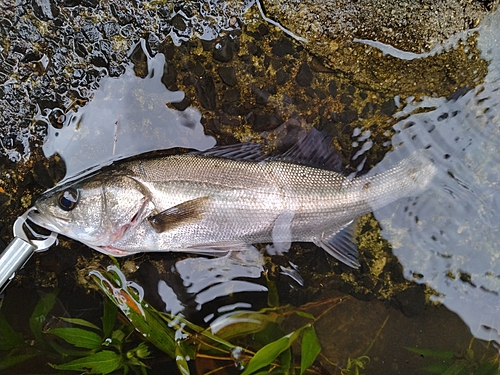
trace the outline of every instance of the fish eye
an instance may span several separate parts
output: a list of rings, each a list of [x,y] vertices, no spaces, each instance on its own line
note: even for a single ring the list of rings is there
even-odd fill
[[[69,188],[58,194],[57,201],[59,207],[63,210],[65,211],[69,211],[73,210],[78,202],[79,196],[78,191],[72,188]]]

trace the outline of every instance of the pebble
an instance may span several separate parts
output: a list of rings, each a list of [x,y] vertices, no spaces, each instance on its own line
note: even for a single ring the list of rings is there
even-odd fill
[[[313,77],[312,73],[307,63],[303,63],[300,67],[296,76],[296,81],[300,86],[305,87],[309,87],[311,84]]]
[[[236,71],[234,67],[225,66],[222,66],[218,67],[217,71],[223,82],[229,86],[235,86],[237,83]]]
[[[282,38],[277,42],[275,42],[272,46],[271,52],[275,55],[281,57],[282,57],[288,54],[293,54],[295,51],[293,44],[290,40],[286,38]]]
[[[195,86],[197,98],[200,103],[204,108],[212,110],[216,108],[216,93],[215,86],[213,78],[209,75],[208,75],[201,78],[196,81]]]

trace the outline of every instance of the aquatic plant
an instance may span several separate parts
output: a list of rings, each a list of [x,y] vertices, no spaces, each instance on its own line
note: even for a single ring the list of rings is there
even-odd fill
[[[117,305],[137,330],[152,344],[176,360],[177,366],[181,374],[190,374],[188,362],[200,358],[208,358],[221,361],[229,361],[228,365],[222,366],[214,371],[236,366],[242,370],[242,375],[256,374],[264,368],[266,372],[295,373],[295,366],[301,375],[313,364],[321,349],[313,325],[317,318],[307,312],[295,309],[289,306],[271,307],[256,312],[250,311],[238,312],[227,316],[216,325],[206,328],[193,324],[181,316],[160,312],[144,302],[140,293],[134,283],[127,282],[124,276],[116,266],[111,266],[105,271],[91,273],[92,278],[113,303]],[[308,322],[286,335],[281,326],[284,317],[294,313]],[[243,339],[251,334],[261,348],[255,351],[239,345],[237,339]],[[292,344],[301,342],[301,354],[300,365],[295,365],[293,359]],[[277,302],[277,296],[269,297],[269,301]]]
[[[11,327],[4,316],[0,314],[1,350],[6,352],[0,361],[0,369],[4,370],[39,356],[48,361],[51,368],[62,371],[76,371],[94,374],[108,374],[113,372],[146,374],[153,346],[167,354],[176,364],[180,374],[191,374],[190,364],[205,360],[212,360],[219,364],[208,373],[215,373],[227,368],[239,368],[243,375],[264,373],[299,374],[315,371],[311,369],[321,350],[314,326],[315,322],[334,307],[346,300],[337,298],[298,307],[280,306],[274,283],[268,279],[269,291],[268,303],[272,306],[258,311],[239,311],[223,316],[208,328],[198,326],[181,316],[158,311],[143,300],[141,290],[135,283],[127,281],[117,266],[110,266],[107,270],[91,271],[91,277],[107,297],[104,301],[104,311],[99,326],[85,319],[61,317],[56,319],[56,324],[47,325],[48,317],[57,300],[57,291],[47,294],[40,299],[29,319],[29,324],[32,336],[28,339]],[[318,316],[314,316],[306,310],[320,305],[326,306]],[[295,329],[284,330],[284,321],[293,316]],[[119,308],[127,319],[119,323]],[[300,359],[295,358],[294,353],[300,345]]]
[[[365,369],[366,365],[370,362],[370,358],[365,355],[363,355],[356,358],[350,359],[352,358],[348,358],[346,366],[340,370],[341,375],[361,375],[360,369],[361,370]]]
[[[55,369],[62,370],[84,371],[93,374],[108,374],[117,370],[122,370],[125,374],[132,370],[138,374],[146,374],[145,365],[142,361],[148,357],[150,353],[147,346],[143,341],[134,347],[128,348],[131,341],[130,336],[133,332],[133,326],[122,324],[117,327],[117,307],[109,301],[104,301],[104,312],[101,319],[102,328],[84,319],[59,317],[58,322],[68,326],[49,328],[44,327],[47,316],[53,308],[56,301],[57,291],[47,294],[39,300],[29,320],[29,324],[34,340],[26,340],[21,333],[13,330],[3,315],[0,315],[0,331],[2,336],[0,350],[9,352],[0,361],[0,370],[4,370],[32,358],[43,355],[50,360],[49,365]]]
[[[406,347],[406,349],[425,358],[433,360],[433,363],[424,367],[422,370],[434,374],[459,375],[473,374],[482,375],[490,375],[500,373],[499,358],[498,354],[489,358],[483,354],[479,359],[472,348],[473,338],[467,348],[459,352],[447,350],[434,349],[410,347]]]

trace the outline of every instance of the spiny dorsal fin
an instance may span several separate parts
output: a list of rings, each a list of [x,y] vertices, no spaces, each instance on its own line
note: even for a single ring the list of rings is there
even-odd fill
[[[319,131],[312,127],[311,130],[293,146],[287,151],[283,155],[274,157],[274,159],[311,166],[313,166],[338,172],[342,172],[342,161],[337,151],[333,146],[331,142],[331,138],[323,131]]]
[[[155,215],[148,217],[149,222],[156,232],[161,233],[191,221],[200,219],[206,210],[205,207],[210,198],[208,197],[202,197],[187,201],[163,211]]]
[[[270,157],[268,155],[264,154],[262,148],[262,144],[256,143],[247,142],[238,144],[223,146],[219,146],[209,150],[200,152],[194,152],[191,154],[206,156],[226,158],[236,160],[262,161]]]
[[[312,128],[309,132],[287,151],[283,154],[279,155],[268,155],[263,152],[262,145],[258,143],[244,143],[217,147],[207,151],[192,153],[197,155],[227,158],[235,160],[259,161],[272,160],[277,160],[321,168],[338,172],[342,172],[342,162],[340,156],[331,143],[331,139],[325,133]]]

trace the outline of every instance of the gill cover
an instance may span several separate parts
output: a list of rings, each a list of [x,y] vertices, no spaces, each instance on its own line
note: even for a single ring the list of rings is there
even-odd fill
[[[36,210],[28,217],[37,224],[48,229],[62,234],[82,242],[94,248],[111,244],[123,235],[132,226],[149,214],[150,194],[146,187],[140,182],[125,173],[101,173],[68,185],[57,187],[43,194],[35,204]]]

